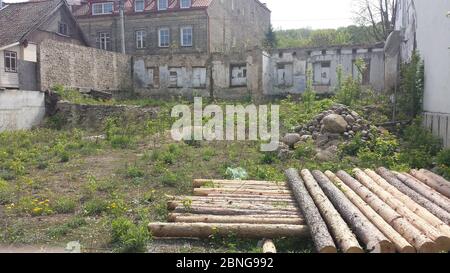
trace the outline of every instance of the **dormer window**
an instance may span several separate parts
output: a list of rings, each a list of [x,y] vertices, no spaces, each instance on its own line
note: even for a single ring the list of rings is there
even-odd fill
[[[157,5],[158,3],[158,10],[167,10],[168,8],[168,0],[158,0]]]
[[[135,12],[143,12],[145,8],[145,0],[135,0]]]
[[[191,6],[191,0],[180,0],[180,8],[185,9],[190,8]]]
[[[114,7],[113,2],[106,2],[104,3],[93,3],[92,6],[92,15],[99,15],[112,14],[114,10]]]

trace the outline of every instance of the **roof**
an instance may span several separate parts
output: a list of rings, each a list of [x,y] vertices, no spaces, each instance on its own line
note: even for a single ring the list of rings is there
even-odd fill
[[[61,5],[65,3],[64,0],[46,0],[42,1],[38,1],[18,3],[9,3],[7,6],[0,10],[0,25],[4,26],[0,32],[0,47],[20,42],[31,32],[37,28]]]
[[[282,51],[303,50],[312,50],[310,51],[319,50],[325,50],[325,49],[329,50],[347,48],[363,48],[361,49],[370,48],[384,48],[384,42],[377,42],[379,43],[367,44],[348,44],[336,45],[316,46],[309,46],[299,47],[279,48],[274,50],[277,52]]]

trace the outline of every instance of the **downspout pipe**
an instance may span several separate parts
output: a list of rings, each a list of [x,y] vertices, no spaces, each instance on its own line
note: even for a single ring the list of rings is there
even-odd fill
[[[124,13],[124,0],[120,0],[119,5],[120,27],[121,46],[121,53],[126,54],[125,41],[125,32]]]

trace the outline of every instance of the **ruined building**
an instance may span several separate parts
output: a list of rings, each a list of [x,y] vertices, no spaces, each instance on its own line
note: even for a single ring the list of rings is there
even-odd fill
[[[260,45],[270,25],[270,10],[258,0],[124,0],[125,53],[135,55],[158,55],[182,53],[186,54],[199,53],[203,54],[210,53],[235,51]],[[72,10],[92,46],[111,51],[121,52],[122,46],[119,1],[95,0],[78,1],[74,0],[72,4]]]

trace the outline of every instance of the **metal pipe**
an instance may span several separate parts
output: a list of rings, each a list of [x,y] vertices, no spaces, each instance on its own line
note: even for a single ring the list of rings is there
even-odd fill
[[[124,54],[126,54],[125,41],[125,35],[124,10],[124,1],[122,0],[120,0],[119,5],[120,26],[121,45],[121,52]]]

